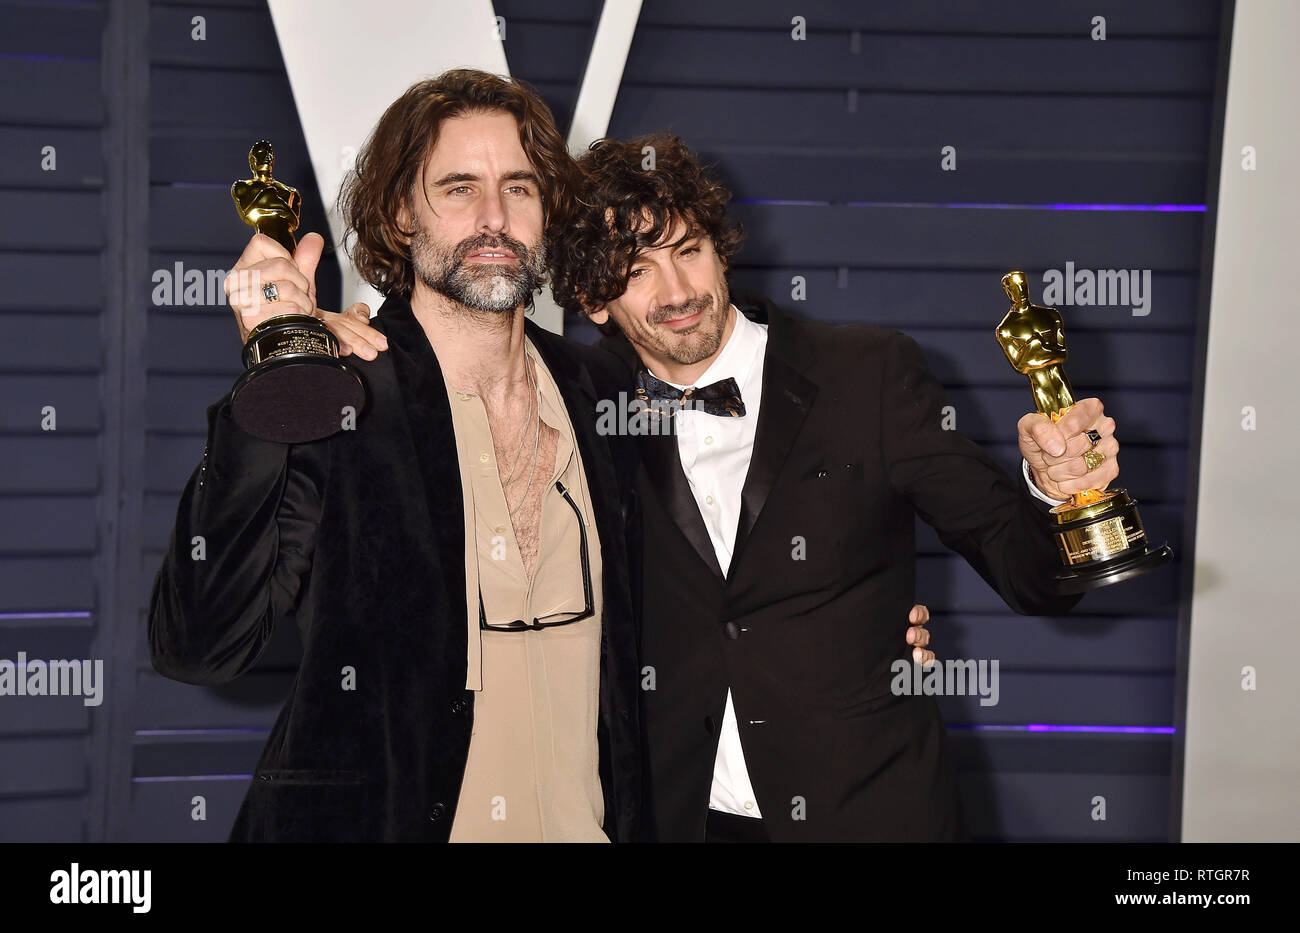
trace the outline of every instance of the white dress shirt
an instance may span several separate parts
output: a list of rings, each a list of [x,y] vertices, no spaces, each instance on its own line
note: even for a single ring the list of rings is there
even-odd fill
[[[736,320],[733,331],[715,359],[694,385],[703,387],[727,378],[735,379],[747,412],[742,418],[721,417],[686,408],[675,413],[678,448],[681,464],[724,575],[728,574],[738,528],[743,488],[752,456],[762,394],[768,326],[751,321],[732,305]],[[723,721],[716,754],[709,808],[743,816],[761,818],[760,812],[745,763],[732,696],[728,688]],[[1030,480],[1027,464],[1023,463],[1024,479],[1035,496],[1054,505],[1057,501],[1042,494]],[[681,390],[690,387],[670,382],[651,370],[651,374]]]
[[[734,549],[741,507],[741,494],[751,459],[761,401],[767,327],[747,318],[732,306],[736,319],[732,333],[710,366],[695,385],[705,386],[730,377],[737,382],[747,415],[737,418],[715,416],[684,408],[675,414],[679,458],[724,575],[728,572]],[[728,690],[710,797],[710,808],[756,818],[761,816],[746,767],[732,697]],[[688,386],[670,383],[681,390]]]

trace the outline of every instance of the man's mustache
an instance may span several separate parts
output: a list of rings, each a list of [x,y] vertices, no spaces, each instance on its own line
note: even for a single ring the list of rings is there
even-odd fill
[[[453,255],[454,265],[459,265],[472,253],[481,249],[508,249],[513,253],[521,265],[528,265],[533,252],[521,242],[503,234],[494,236],[486,234],[479,235],[462,241],[457,247]]]
[[[649,323],[653,325],[662,323],[668,320],[687,317],[710,309],[714,303],[711,295],[697,298],[678,306],[662,306],[654,310],[648,317]]]

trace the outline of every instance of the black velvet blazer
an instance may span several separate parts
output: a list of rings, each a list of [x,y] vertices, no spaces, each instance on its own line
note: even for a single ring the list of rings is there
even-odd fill
[[[231,841],[446,841],[452,825],[471,735],[474,693],[464,689],[467,664],[463,504],[449,405],[438,360],[406,300],[389,298],[372,323],[389,337],[389,349],[373,361],[350,358],[366,383],[368,402],[354,429],[305,445],[261,442],[244,433],[231,419],[229,395],[209,408],[206,454],[182,494],[167,556],[154,581],[148,626],[152,663],[161,674],[192,684],[216,684],[234,679],[257,663],[275,624],[297,622],[305,649],[291,692],[270,734],[232,831]],[[635,493],[619,477],[629,468],[620,439],[596,434],[596,399],[616,396],[620,369],[608,355],[561,339],[528,322],[527,328],[565,399],[590,487],[604,566],[598,741],[607,835],[616,842],[633,838],[638,819],[641,775],[637,706],[638,666],[627,544],[638,537]],[[206,560],[191,560],[193,537],[205,538]]]

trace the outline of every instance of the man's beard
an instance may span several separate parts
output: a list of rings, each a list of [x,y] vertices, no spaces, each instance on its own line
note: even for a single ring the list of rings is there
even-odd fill
[[[511,312],[526,302],[543,283],[547,259],[545,239],[530,248],[509,236],[481,234],[462,241],[453,248],[437,242],[421,228],[412,238],[412,258],[415,274],[430,289],[473,311],[494,313]],[[509,249],[515,256],[519,264],[498,263],[468,264],[465,258],[478,249]]]
[[[658,307],[647,316],[640,342],[662,353],[679,365],[692,365],[713,355],[719,348],[726,320],[726,311],[729,306],[729,292],[725,280],[719,283],[716,303],[714,295],[700,296],[682,305]],[[665,321],[689,316],[701,312],[701,317],[688,331],[666,333],[656,326]]]

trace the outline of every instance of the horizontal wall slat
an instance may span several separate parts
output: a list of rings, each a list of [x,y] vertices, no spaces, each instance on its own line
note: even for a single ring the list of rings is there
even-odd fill
[[[6,469],[0,472],[0,494],[94,493],[98,491],[100,479],[99,439],[91,436],[62,436],[55,432],[26,436],[0,436],[0,462],[6,463]]]
[[[20,223],[11,222],[0,226],[0,250],[89,250],[103,248],[105,232],[102,222],[103,207],[100,193],[93,191],[40,191],[5,189],[0,191],[0,216],[22,219]]]
[[[1063,268],[1065,260],[1074,261],[1076,269],[1130,269],[1141,256],[1143,268],[1182,272],[1194,271],[1199,263],[1203,214],[1191,213],[1005,209],[958,209],[828,205],[736,204],[733,214],[747,226],[746,262],[767,265],[846,265],[925,268]]]
[[[642,7],[640,22],[648,24],[689,24],[720,27],[763,26],[788,31],[793,14],[803,15],[811,30],[852,27],[864,30],[981,35],[1075,35],[1087,32],[1093,15],[1105,15],[1112,35],[1204,36],[1217,34],[1219,26],[1218,7],[1212,0],[1144,0],[1139,4],[1118,0],[1054,0],[1001,0],[996,4],[973,4],[965,0],[928,0],[923,5],[911,0],[875,0],[871,3],[847,4],[839,0],[812,0],[798,4],[797,11],[781,0],[716,0],[705,5],[695,0],[657,0]],[[594,0],[584,0],[579,6],[584,10],[596,4]],[[539,18],[548,15],[539,10],[535,15]],[[522,13],[525,5],[516,0]]]
[[[764,152],[712,147],[702,149],[701,157],[711,163],[725,165],[719,175],[741,198],[774,199],[844,202],[899,202],[932,201],[963,202],[1055,203],[1065,196],[1075,203],[1126,204],[1198,204],[1204,199],[1206,164],[1203,158],[1174,154],[1153,156],[1143,153],[1066,153],[1033,149],[997,150],[955,144],[955,170],[944,170],[946,141],[901,151],[878,147],[849,150],[797,146],[797,151]]]
[[[13,57],[0,57],[0,87],[11,88],[41,87],[41,94],[8,93],[0,96],[0,123],[35,126],[98,127],[104,123],[103,97],[100,85],[100,62]]]
[[[977,840],[988,838],[1016,841],[1168,842],[1169,778],[1164,776],[1096,774],[1024,774],[1002,773],[989,775],[965,773],[958,776],[959,788],[968,831]],[[1094,820],[1095,797],[1106,798],[1106,819]]]
[[[1045,672],[999,669],[997,703],[985,706],[978,692],[968,684],[966,696],[938,696],[939,705],[947,724],[1038,723],[1124,726],[1166,726],[1172,723],[1175,676],[1171,660],[1169,669],[1162,672],[1049,671]]]
[[[7,556],[0,556],[0,604],[5,612],[44,612],[78,610],[86,610],[94,606],[96,587],[94,575],[95,562],[92,556]]]
[[[852,105],[847,91],[661,87],[626,84],[621,88],[607,135],[620,139],[663,128],[680,134],[691,146],[701,148],[724,143],[763,143],[843,145],[937,146],[950,145],[1015,151],[1022,148],[1077,154],[1084,152],[1171,152],[1204,155],[1211,117],[1209,100],[1198,98],[1126,97],[1095,95],[1061,98],[1018,95],[909,94],[885,92],[859,93]],[[541,82],[542,90],[564,86]]]
[[[101,276],[102,260],[98,252],[58,252],[0,251],[0,278],[6,285],[0,297],[0,311],[85,312],[98,310],[102,305],[103,284]]]
[[[1211,93],[1217,39],[1126,38],[1122,41],[1091,41],[1086,18],[1080,20],[1076,34],[1059,38],[1040,36],[1030,43],[1018,36],[905,35],[861,33],[853,40],[849,30],[810,29],[803,39],[793,39],[790,28],[747,28],[733,23],[724,28],[662,26],[641,22],[634,36],[623,75],[626,83],[709,87],[838,88],[945,92],[1171,94]],[[567,24],[534,25],[530,45],[511,48],[511,66],[541,81],[579,81],[590,40],[586,30]]]
[[[94,495],[60,496],[0,496],[0,514],[5,516],[0,526],[0,553],[18,554],[53,553],[92,553],[96,546],[97,499]]]

